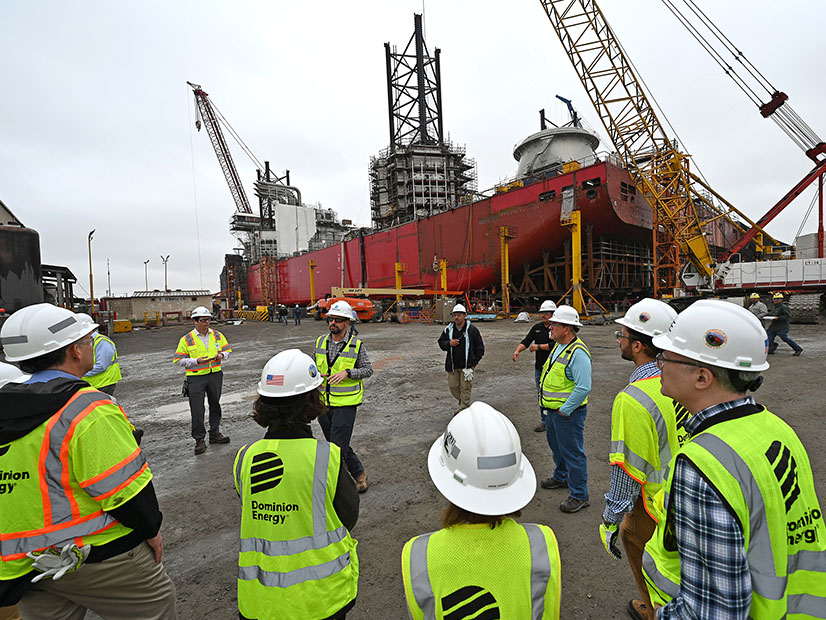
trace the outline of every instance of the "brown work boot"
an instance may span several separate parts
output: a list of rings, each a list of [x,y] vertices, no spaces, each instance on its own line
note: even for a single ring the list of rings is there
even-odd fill
[[[230,442],[230,438],[224,435],[219,432],[213,435],[210,435],[209,440],[210,444],[226,444]]]
[[[205,452],[207,447],[205,442],[203,438],[195,440],[196,442],[194,450],[194,454],[197,455],[201,454]]]
[[[542,422],[540,422],[534,429],[535,432],[545,432],[546,430],[546,423]]]
[[[356,485],[358,493],[363,493],[367,491],[368,487],[367,476],[366,471],[363,471],[359,476],[355,478]]]

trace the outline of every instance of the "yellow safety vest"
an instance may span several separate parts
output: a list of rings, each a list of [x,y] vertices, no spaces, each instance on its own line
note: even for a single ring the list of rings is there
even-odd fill
[[[32,570],[32,560],[25,556],[27,552],[62,546],[73,541],[79,546],[87,544],[100,546],[129,534],[132,529],[120,523],[108,512],[128,501],[142,490],[152,478],[151,471],[134,439],[130,425],[122,410],[108,395],[89,387],[78,390],[59,411],[28,434],[0,448],[0,468],[2,475],[0,501],[0,580],[14,579]]]
[[[655,506],[654,498],[661,489],[666,478],[671,458],[681,444],[677,418],[682,422],[690,415],[686,409],[661,393],[661,376],[634,381],[615,397],[612,410],[610,464],[622,467],[628,475],[642,485],[642,496],[645,509],[656,522],[661,515]]]
[[[351,335],[346,344],[334,361],[331,370],[328,366],[328,348],[329,334],[318,337],[314,349],[314,355],[317,367],[322,375],[331,375],[341,371],[354,368],[362,345],[361,340]],[[349,406],[358,405],[362,402],[364,393],[363,380],[346,378],[336,385],[329,385],[326,378],[321,387],[327,406]]]
[[[208,334],[209,345],[205,347],[195,328],[180,339],[176,352],[173,358],[173,363],[178,363],[181,359],[190,358],[196,359],[200,357],[212,357],[219,352],[231,352],[230,346],[222,333],[210,328]],[[186,369],[186,376],[202,375],[221,371],[221,362],[220,358],[211,362]]]
[[[475,618],[497,618],[527,620],[558,619],[560,611],[561,572],[557,541],[552,530],[545,525],[521,524],[507,517],[503,523],[492,529],[488,524],[472,524],[458,525],[413,538],[405,544],[402,554],[402,568],[405,593],[410,616],[413,620],[431,620]]]
[[[581,339],[578,338],[567,344],[555,359],[551,361],[556,350],[563,345],[555,343],[543,367],[541,382],[540,402],[541,406],[551,409],[558,409],[565,403],[576,386],[573,380],[566,377],[566,369],[575,351],[582,349],[590,357],[590,353],[587,347]],[[588,404],[587,396],[581,405]]]
[[[824,618],[826,607],[826,526],[814,488],[813,477],[808,456],[795,432],[782,420],[764,408],[757,413],[717,423],[691,438],[677,453],[691,461],[737,518],[742,530],[753,591],[749,617],[758,620]],[[671,492],[673,476],[666,483],[664,501],[669,517],[660,520],[656,531],[646,546],[643,558],[643,569],[653,604],[664,605],[679,593],[680,566],[673,535]]]
[[[234,466],[235,485],[242,502],[241,535],[238,580],[238,607],[243,616],[260,620],[288,618],[315,620],[329,617],[356,598],[358,582],[357,540],[353,539],[332,506],[341,462],[340,451],[337,445],[309,438],[295,439],[265,439],[240,448]]]
[[[122,379],[122,375],[120,369],[118,359],[117,350],[113,341],[107,337],[100,334],[95,334],[93,342],[93,353],[96,357],[96,350],[99,343],[104,340],[110,343],[114,350],[113,356],[110,366],[98,375],[83,377],[83,379],[93,387],[98,388],[108,386],[116,383]]]

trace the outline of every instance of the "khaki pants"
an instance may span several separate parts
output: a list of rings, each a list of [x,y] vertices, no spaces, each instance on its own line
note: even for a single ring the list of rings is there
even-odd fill
[[[0,607],[0,620],[21,620],[21,616],[20,616],[18,611],[17,606],[12,606],[8,607]]]
[[[453,397],[457,399],[461,408],[466,408],[470,405],[470,401],[472,386],[472,381],[466,380],[462,369],[447,372],[450,391]]]
[[[619,535],[640,594],[640,598],[646,605],[649,611],[648,619],[652,620],[656,617],[653,608],[642,571],[642,559],[644,547],[655,531],[656,523],[645,510],[642,496],[640,496],[631,512],[626,514],[619,528]]]
[[[27,620],[83,620],[88,608],[105,620],[176,620],[176,595],[175,587],[161,564],[156,563],[150,547],[144,542],[133,549],[99,563],[85,564],[77,571],[55,581],[47,578],[29,586],[19,605],[23,617]]]

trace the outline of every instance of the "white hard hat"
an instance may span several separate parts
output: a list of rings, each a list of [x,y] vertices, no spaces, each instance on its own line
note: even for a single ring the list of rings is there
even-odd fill
[[[339,300],[332,304],[327,313],[328,316],[333,316],[353,320],[353,310],[351,306],[347,301]]]
[[[667,333],[654,337],[652,342],[657,348],[679,354],[707,365],[742,371],[757,372],[770,368],[767,361],[768,338],[759,320],[750,312],[741,306],[721,300],[699,300],[678,315]]]
[[[10,382],[21,383],[26,381],[31,376],[24,373],[18,368],[16,366],[9,364],[0,362],[0,387]]]
[[[192,310],[190,317],[193,319],[203,317],[210,317],[211,319],[212,314],[206,307],[200,306]]]
[[[539,311],[540,313],[549,312],[554,312],[557,308],[556,304],[550,300],[546,300],[542,302]]]
[[[8,361],[20,361],[35,358],[73,343],[98,328],[97,324],[90,324],[69,310],[46,303],[42,303],[25,307],[12,314],[4,323],[0,332],[0,339]]]
[[[464,305],[460,304],[456,304],[453,308],[451,312],[452,313],[456,313],[458,312],[467,314],[467,311]]]
[[[677,316],[677,312],[665,302],[651,298],[645,298],[630,307],[624,317],[615,320],[615,322],[641,334],[653,337],[667,332],[672,323]]]
[[[272,357],[265,365],[261,373],[261,378],[256,391],[261,395],[268,397],[283,397],[292,396],[308,392],[320,386],[323,380],[312,358],[304,353],[297,349],[290,349],[281,352]]]
[[[76,313],[81,320],[86,322],[91,325],[94,325],[95,329],[99,329],[99,325],[93,318],[93,317],[88,314],[84,313]]]
[[[556,308],[553,315],[552,321],[558,323],[581,327],[582,325],[579,320],[579,314],[574,308],[568,305],[561,305]]]
[[[428,467],[431,478],[442,495],[456,506],[480,515],[506,515],[521,509],[529,503],[536,491],[536,476],[530,463],[522,453],[519,435],[509,419],[486,403],[476,401],[452,418],[444,434],[433,443],[428,456]]]

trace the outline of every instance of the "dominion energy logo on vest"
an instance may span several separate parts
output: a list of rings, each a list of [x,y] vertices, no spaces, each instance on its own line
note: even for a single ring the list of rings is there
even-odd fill
[[[789,449],[778,441],[774,441],[765,454],[766,457],[773,466],[775,476],[780,484],[784,497],[787,516],[800,495],[800,490],[797,473],[797,464]],[[792,520],[787,522],[787,541],[790,546],[801,542],[812,543],[817,542],[817,522],[822,516],[818,508],[810,509],[806,508],[802,516],[798,516],[799,511]]]
[[[275,453],[265,452],[254,456],[250,472],[251,476],[251,494],[253,495],[275,488],[281,481],[284,474],[283,460]],[[275,525],[281,525],[285,522],[290,513],[299,511],[299,506],[293,503],[263,502],[253,499],[251,503],[253,521],[267,521]]]
[[[478,586],[467,586],[445,596],[441,600],[444,617],[453,620],[471,619],[476,620],[495,620],[500,619],[500,612],[498,604],[494,596],[489,592]]]

